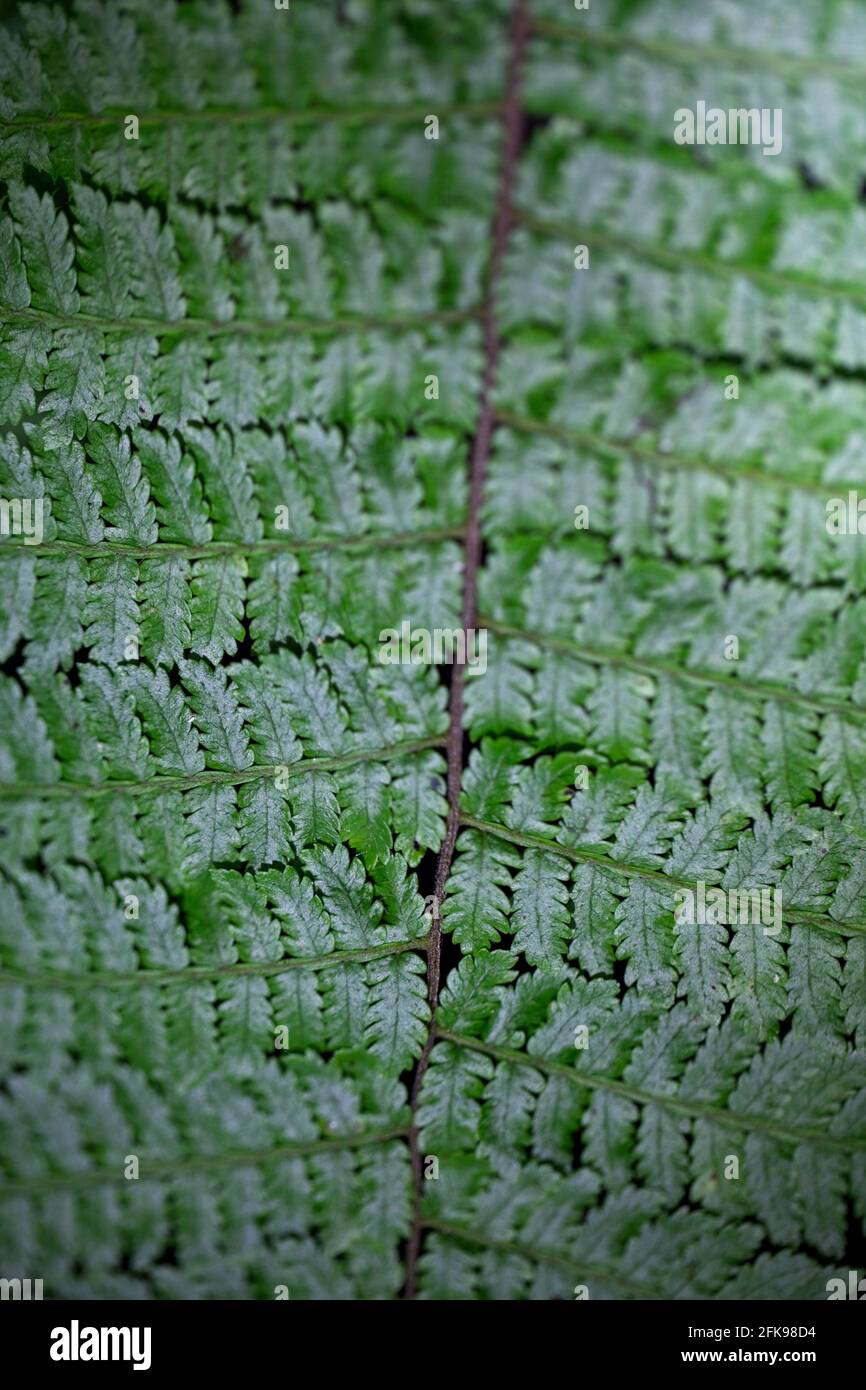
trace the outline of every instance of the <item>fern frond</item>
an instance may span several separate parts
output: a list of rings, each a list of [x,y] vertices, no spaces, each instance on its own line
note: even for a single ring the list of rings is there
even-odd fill
[[[0,46],[0,661],[0,1157],[0,1274],[43,1277],[48,1298],[123,1298],[512,1299],[825,1299],[829,1271],[856,1262],[856,1223],[865,1221],[866,857],[866,560],[857,522],[834,535],[827,504],[859,489],[866,354],[862,189],[862,17],[848,4],[648,1],[583,13],[546,0],[482,3],[272,7],[78,0],[16,10]],[[692,89],[733,108],[785,108],[784,149],[767,161],[754,145],[680,149],[669,126]],[[405,624],[432,633],[473,626],[486,643],[479,666],[380,661],[384,634]]]

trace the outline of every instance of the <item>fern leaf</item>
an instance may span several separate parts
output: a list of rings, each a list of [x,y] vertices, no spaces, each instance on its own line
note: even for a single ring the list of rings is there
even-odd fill
[[[866,854],[866,554],[858,525],[866,369],[860,93],[853,61],[866,30],[854,5],[621,4],[602,16],[546,0],[468,5],[221,6],[11,2],[0,45],[0,424],[0,1162],[0,1274],[40,1274],[50,1299],[340,1299],[823,1301],[838,1270],[856,1267],[866,1209]],[[689,79],[741,111],[784,111],[785,141],[771,160],[754,144],[680,148],[670,129]],[[405,624],[433,634],[474,627],[477,662],[381,661],[382,633]],[[135,1154],[142,1181],[120,1181]]]

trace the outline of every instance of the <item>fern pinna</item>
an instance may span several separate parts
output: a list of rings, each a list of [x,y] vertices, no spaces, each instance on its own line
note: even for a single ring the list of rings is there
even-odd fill
[[[817,1299],[857,1261],[866,1209],[866,552],[857,526],[866,347],[862,259],[862,11],[844,0],[684,6],[665,0],[573,7],[552,0],[271,5],[81,0],[17,7],[2,43],[2,537],[0,563],[2,889],[0,1274],[44,1279],[46,1298]],[[670,114],[697,92],[726,106],[783,110],[783,149],[677,146]],[[380,634],[408,620],[417,630],[483,629],[486,671],[378,660]],[[854,525],[826,524],[834,498]]]

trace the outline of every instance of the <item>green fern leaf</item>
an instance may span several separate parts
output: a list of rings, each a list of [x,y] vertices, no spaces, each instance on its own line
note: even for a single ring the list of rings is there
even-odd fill
[[[0,1276],[43,1279],[50,1300],[290,1298],[324,1300],[826,1300],[829,1278],[857,1265],[866,1210],[866,741],[866,555],[857,523],[866,387],[862,190],[861,12],[849,3],[713,0],[697,9],[654,0],[581,10],[546,0],[295,6],[12,1],[0,45],[0,1091]],[[772,160],[754,144],[679,146],[671,122],[693,90],[724,93],[732,108],[784,110],[785,140]],[[433,661],[436,637],[469,629],[477,660]],[[387,636],[407,625],[432,641],[394,661],[383,660]]]

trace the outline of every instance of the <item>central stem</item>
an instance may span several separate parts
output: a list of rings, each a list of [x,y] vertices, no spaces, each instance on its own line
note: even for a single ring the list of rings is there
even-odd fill
[[[514,0],[510,24],[510,39],[502,113],[503,150],[497,198],[491,228],[491,247],[481,316],[484,358],[478,422],[472,445],[469,478],[469,502],[464,541],[465,551],[461,621],[465,633],[475,626],[477,607],[477,584],[482,555],[481,509],[484,481],[495,423],[494,388],[501,343],[496,321],[495,296],[514,216],[514,189],[522,136],[521,83],[529,26],[525,0]],[[441,909],[454,855],[460,812],[460,796],[463,766],[463,724],[466,665],[461,663],[453,667],[447,752],[447,795],[449,811],[435,876],[427,976],[431,1018],[427,1037],[415,1071],[411,1098],[412,1118],[409,1140],[415,1186],[415,1214],[407,1246],[405,1298],[415,1297],[422,1230],[421,1209],[423,1174],[416,1112],[434,1041],[441,966]]]

